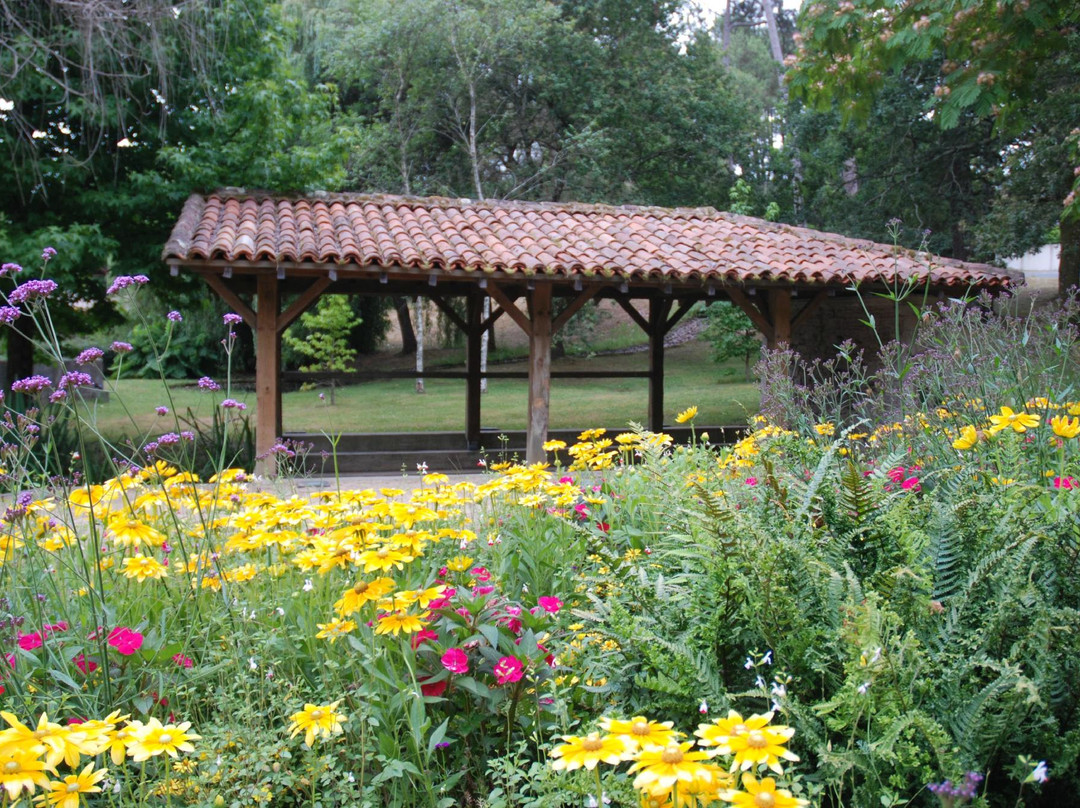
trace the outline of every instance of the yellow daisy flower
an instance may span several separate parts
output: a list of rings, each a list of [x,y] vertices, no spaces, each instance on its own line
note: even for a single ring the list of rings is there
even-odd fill
[[[400,633],[410,634],[422,630],[427,624],[415,615],[404,612],[397,611],[380,616],[375,630],[375,634],[387,634],[391,633],[396,636]]]
[[[787,789],[777,789],[775,779],[770,777],[763,778],[759,781],[749,774],[744,774],[742,778],[742,785],[746,792],[731,790],[724,792],[719,795],[722,800],[733,803],[737,808],[798,808],[809,804],[807,800],[796,798]]]
[[[1010,407],[1002,406],[1000,410],[1000,415],[990,415],[991,426],[988,431],[991,434],[995,434],[1011,427],[1016,433],[1023,433],[1029,428],[1033,428],[1039,425],[1040,417],[1026,412],[1015,413]]]
[[[8,799],[14,802],[22,791],[33,794],[37,787],[48,788],[49,782],[44,770],[46,765],[33,751],[16,747],[0,753],[0,784],[7,793]]]
[[[360,581],[345,591],[342,596],[334,605],[335,610],[344,618],[359,610],[367,603],[379,600],[394,590],[395,586],[394,579],[383,577],[370,582]]]
[[[121,570],[124,576],[130,579],[136,579],[141,583],[151,579],[160,579],[167,576],[168,568],[154,558],[140,554],[124,559]]]
[[[572,736],[563,736],[564,743],[557,746],[552,750],[551,756],[557,759],[552,763],[552,769],[558,771],[563,770],[570,771],[583,767],[592,772],[601,761],[610,765],[616,765],[624,760],[632,751],[623,738],[610,735],[602,737],[595,732],[584,737]]]
[[[346,719],[345,715],[338,713],[337,710],[340,700],[328,705],[320,706],[312,704],[306,704],[303,710],[291,716],[290,720],[292,728],[289,737],[293,737],[302,732],[305,733],[305,746],[312,747],[316,738],[328,739],[343,732],[342,724]]]
[[[712,777],[710,767],[702,761],[709,759],[709,752],[691,752],[692,740],[682,743],[670,743],[663,747],[648,747],[640,751],[635,762],[628,771],[638,773],[633,783],[635,788],[653,793],[659,790],[671,788],[677,782],[689,784],[697,780],[708,782]]]
[[[94,771],[94,762],[90,762],[80,773],[65,776],[63,780],[49,782],[44,796],[46,805],[56,808],[79,808],[81,801],[81,794],[100,793],[101,789],[97,784],[107,775],[108,770],[103,768]]]
[[[664,746],[675,741],[680,734],[672,728],[674,722],[653,722],[644,717],[638,716],[627,720],[620,720],[605,718],[601,718],[601,727],[610,734],[622,737],[633,750],[645,746]]]
[[[952,447],[959,450],[965,450],[970,449],[976,445],[979,439],[978,432],[975,427],[971,425],[967,425],[962,428],[959,437],[952,442]]]
[[[188,732],[192,724],[188,721],[177,725],[163,725],[155,718],[151,718],[137,732],[134,742],[129,745],[128,751],[134,761],[141,762],[164,753],[172,757],[178,757],[178,752],[194,752],[194,747],[189,741],[201,739],[199,735]]]
[[[327,639],[333,644],[338,639],[357,629],[357,624],[351,620],[342,620],[336,619],[326,624],[316,624],[320,630],[315,636],[320,639]]]

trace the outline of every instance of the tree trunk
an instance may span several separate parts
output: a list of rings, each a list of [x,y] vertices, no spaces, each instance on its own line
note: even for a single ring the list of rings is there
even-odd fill
[[[1080,284],[1080,217],[1074,217],[1060,221],[1060,235],[1059,294],[1063,300],[1069,294],[1075,294]]]
[[[732,12],[731,5],[731,0],[727,0],[722,29],[722,48],[723,52],[722,63],[725,68],[730,68],[730,57],[731,29],[732,25],[731,16]]]
[[[392,296],[392,302],[397,315],[402,341],[401,355],[411,355],[417,353],[417,338],[414,331],[410,314],[408,300],[402,296]]]
[[[493,329],[485,330],[481,336],[480,349],[480,370],[481,374],[487,373],[487,362],[489,347],[493,333]],[[491,311],[491,300],[489,296],[485,295],[481,307],[481,321],[486,320]],[[486,393],[488,388],[486,376],[481,375],[480,386],[480,393]]]
[[[772,0],[763,0],[762,4],[767,25],[771,52],[774,59],[778,64],[783,64],[784,58],[781,45],[775,12],[772,5]]]
[[[422,373],[424,368],[424,321],[423,300],[420,296],[415,298],[416,320],[416,335],[417,339],[416,358],[416,369],[417,373]],[[416,378],[416,393],[425,393],[424,381],[421,375]]]

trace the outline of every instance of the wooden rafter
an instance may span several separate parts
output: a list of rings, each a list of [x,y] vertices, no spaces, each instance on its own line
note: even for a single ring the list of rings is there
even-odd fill
[[[280,334],[310,307],[322,294],[332,282],[327,276],[316,280],[297,297],[287,309],[277,317],[276,330]]]
[[[651,330],[649,323],[627,299],[620,296],[613,298],[640,328],[647,333]]]
[[[768,342],[772,343],[774,336],[774,330],[772,325],[759,308],[753,304],[741,290],[728,286],[725,290],[729,297],[750,319],[766,338]]]
[[[456,326],[462,331],[468,333],[469,330],[468,325],[446,300],[438,295],[432,294],[428,296],[432,301],[447,317]]]
[[[245,303],[238,296],[233,290],[226,285],[221,277],[213,274],[203,274],[202,276],[207,283],[234,311],[242,317],[244,321],[252,330],[256,330],[257,320],[255,312]]]
[[[692,300],[686,300],[679,302],[678,307],[674,313],[668,318],[664,325],[663,330],[665,335],[670,332],[675,325],[692,309],[696,302]]]
[[[514,322],[524,331],[526,335],[531,335],[532,331],[532,325],[529,319],[513,302],[503,291],[493,284],[489,283],[486,291],[489,295]]]
[[[600,290],[600,286],[593,286],[586,289],[576,296],[562,312],[553,320],[552,327],[552,334],[558,333],[575,314],[588,302],[595,297]]]
[[[828,290],[822,289],[810,301],[806,303],[796,316],[792,320],[791,328],[793,332],[800,328],[809,318],[825,301],[828,297]]]

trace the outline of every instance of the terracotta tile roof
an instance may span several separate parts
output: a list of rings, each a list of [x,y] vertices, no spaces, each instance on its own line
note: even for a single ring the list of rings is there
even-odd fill
[[[701,208],[691,209],[463,200],[375,195],[318,195],[307,198],[279,198],[236,192],[221,192],[206,196],[190,196],[163,253],[164,260],[185,265],[208,260],[327,264],[535,274],[616,277],[657,282],[710,279],[735,283],[779,281],[803,284],[849,285],[854,282],[891,282],[910,277],[925,278],[929,269],[933,285],[1000,287],[1010,285],[1010,273],[987,265],[967,263],[845,237]]]

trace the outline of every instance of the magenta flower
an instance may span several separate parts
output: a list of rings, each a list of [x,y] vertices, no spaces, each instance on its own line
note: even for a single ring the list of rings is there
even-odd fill
[[[119,341],[114,341],[110,346],[112,351],[119,354],[123,354],[133,352],[134,348],[130,343]]]
[[[39,299],[44,299],[53,293],[58,287],[54,281],[46,279],[32,280],[18,286],[7,296],[10,303],[21,304]]]
[[[238,402],[230,398],[222,401],[221,403],[221,407],[227,409],[236,409],[241,411],[246,410],[246,404],[242,402]]]
[[[538,597],[538,604],[546,612],[552,614],[558,613],[564,604],[559,598],[552,596]]]
[[[145,637],[140,633],[125,627],[116,627],[110,633],[107,640],[108,644],[116,648],[121,655],[129,656],[135,653],[142,645]]]
[[[47,262],[58,253],[54,248],[50,246],[46,246],[43,250],[42,255],[42,260]]]
[[[172,661],[180,667],[189,669],[193,667],[193,660],[185,655],[178,653],[172,657]]]
[[[237,324],[243,322],[243,317],[235,313],[230,312],[223,315],[223,320],[224,324],[230,325]]]
[[[13,263],[4,263],[0,269],[0,277],[1,277],[10,273],[13,274],[23,271],[20,265]]]
[[[180,442],[181,438],[177,433],[165,433],[158,438],[157,441],[158,445],[162,446],[175,445]]]
[[[0,322],[11,324],[24,313],[16,307],[8,306],[2,306],[0,309]]]
[[[40,392],[45,389],[52,386],[52,381],[42,375],[34,375],[29,377],[15,381],[12,385],[11,389],[15,392],[35,394]]]
[[[85,657],[82,652],[74,657],[72,661],[75,665],[84,675],[88,675],[98,669],[99,665],[94,661]]]
[[[204,376],[199,379],[197,383],[198,388],[204,390],[212,392],[220,391],[222,386],[209,377]]]
[[[43,645],[43,636],[38,631],[30,634],[18,634],[17,643],[22,650],[33,650]]]
[[[466,652],[459,648],[451,648],[442,656],[440,661],[444,668],[455,674],[464,674],[468,672],[468,658]]]
[[[155,412],[160,416],[166,416],[169,412],[169,408],[166,406],[159,406],[155,408]]]
[[[86,365],[91,364],[101,359],[104,353],[100,348],[94,347],[86,349],[78,354],[75,359],[76,365]]]
[[[144,275],[137,275],[133,276],[120,276],[116,278],[106,291],[106,295],[112,295],[127,287],[135,285],[143,285],[149,283],[149,278]]]
[[[71,387],[92,386],[94,381],[91,376],[85,372],[75,371],[69,371],[61,376],[58,383],[59,389],[67,389]]]
[[[470,570],[470,575],[477,581],[481,583],[485,583],[490,580],[491,576],[489,571],[485,567],[479,566]]]
[[[501,684],[513,683],[518,681],[523,677],[524,671],[523,665],[520,660],[514,657],[502,657],[496,664],[493,671],[497,682]]]
[[[180,439],[187,441],[194,441],[195,437],[194,432],[189,430],[183,430],[180,434]]]
[[[171,311],[166,315],[168,320],[172,322],[182,322],[183,318],[179,311]]]

